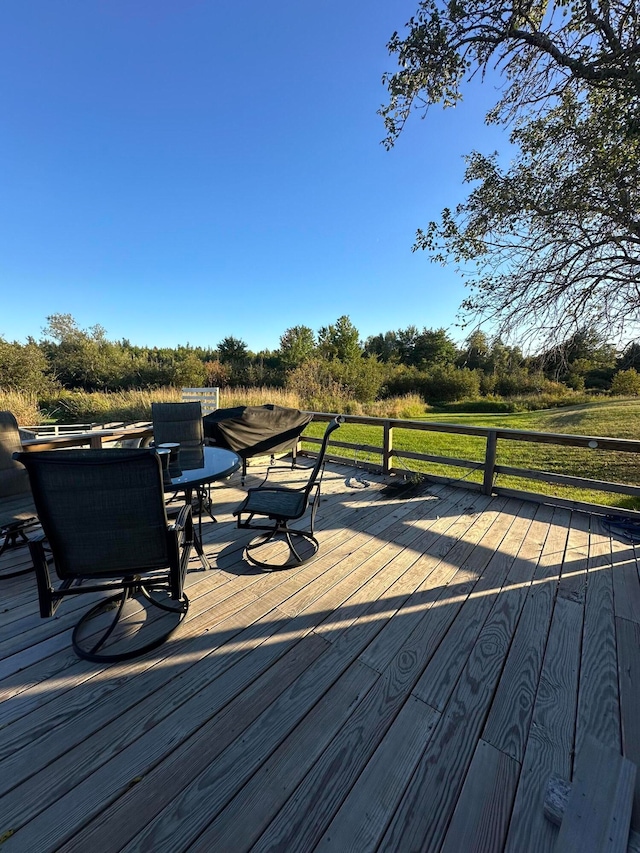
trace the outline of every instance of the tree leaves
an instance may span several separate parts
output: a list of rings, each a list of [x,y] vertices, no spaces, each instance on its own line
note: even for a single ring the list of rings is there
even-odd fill
[[[391,98],[381,112],[388,133],[384,144],[391,148],[413,108],[424,111],[429,105],[458,103],[465,78],[496,66],[505,82],[501,98],[487,116],[487,120],[511,126],[511,141],[518,153],[508,168],[501,167],[496,156],[472,152],[467,159],[465,182],[474,185],[466,200],[417,233],[414,249],[426,249],[435,261],[473,267],[463,308],[478,320],[490,320],[503,335],[517,328],[562,339],[584,326],[603,328],[613,335],[622,333],[627,323],[640,318],[640,293],[636,284],[640,266],[640,41],[636,2],[603,0],[487,2],[477,0],[423,1],[404,38],[395,34],[388,47],[397,57],[401,70],[385,78]]]

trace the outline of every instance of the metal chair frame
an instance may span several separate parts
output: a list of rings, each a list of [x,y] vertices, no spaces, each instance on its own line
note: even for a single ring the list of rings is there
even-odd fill
[[[237,517],[237,528],[262,531],[245,546],[245,552],[248,560],[257,566],[268,569],[284,569],[300,565],[315,556],[320,547],[314,532],[315,519],[320,501],[321,485],[325,462],[325,456],[330,436],[344,421],[343,416],[338,416],[330,422],[325,431],[321,447],[307,483],[299,488],[267,485],[269,470],[262,485],[248,490],[246,498],[233,514]],[[282,540],[290,551],[284,564],[277,564],[261,559],[257,554],[264,546]],[[290,528],[289,523],[303,517],[310,507],[309,529]],[[304,540],[312,546],[312,553],[302,557],[298,549],[301,543],[295,540]],[[265,517],[274,523],[253,522],[256,516]]]

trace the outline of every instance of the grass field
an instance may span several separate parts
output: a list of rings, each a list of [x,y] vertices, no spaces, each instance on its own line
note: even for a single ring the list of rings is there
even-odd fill
[[[512,414],[480,414],[428,415],[420,419],[432,422],[518,429],[532,431],[621,438],[640,439],[640,400],[610,400],[570,408]],[[640,458],[634,454],[524,442],[498,440],[497,464],[629,484],[640,485]],[[484,460],[486,442],[484,438],[435,432],[423,432],[394,428],[394,449],[426,453],[480,462]],[[606,492],[578,489],[500,475],[497,482],[503,486],[540,492],[570,499],[621,507],[640,509],[640,500]],[[431,473],[478,482],[482,480],[482,472],[469,472],[460,468],[410,460],[394,460],[394,466],[417,472]],[[360,445],[382,446],[382,428],[347,423],[335,437],[340,440]],[[358,451],[339,450],[354,461],[366,460],[380,462],[380,457]],[[312,423],[307,434],[321,435],[325,425]]]

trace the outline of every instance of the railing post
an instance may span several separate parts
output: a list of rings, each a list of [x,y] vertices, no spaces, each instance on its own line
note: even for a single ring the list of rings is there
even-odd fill
[[[496,460],[497,442],[497,432],[494,430],[490,430],[487,436],[486,450],[484,468],[483,494],[492,495],[494,472]]]
[[[383,423],[383,443],[382,464],[383,474],[387,475],[390,473],[391,465],[391,460],[393,453],[393,428],[388,420]]]

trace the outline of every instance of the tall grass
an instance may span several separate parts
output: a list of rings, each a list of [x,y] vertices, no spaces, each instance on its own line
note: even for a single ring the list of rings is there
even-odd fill
[[[0,388],[0,410],[7,410],[12,412],[20,425],[34,425],[42,423],[46,419],[44,414],[39,408],[37,396],[32,393],[21,391],[16,391]]]
[[[131,423],[151,420],[151,402],[178,402],[181,398],[180,389],[167,387],[152,391],[144,390],[121,391],[109,393],[77,391],[65,391],[53,397],[41,400],[41,404],[46,414],[46,419],[60,423],[101,423],[120,422]]]
[[[49,421],[60,423],[103,423],[120,422],[131,423],[151,420],[151,402],[176,402],[181,400],[181,389],[167,387],[155,390],[139,390],[111,392],[62,391],[53,396],[41,399],[39,407],[35,396],[20,392],[0,392],[0,406],[14,412],[20,425],[33,424]],[[369,415],[378,417],[415,418],[422,417],[428,409],[421,397],[412,393],[366,405],[350,400],[332,397],[325,400],[306,401],[296,392],[279,388],[236,387],[223,389],[220,394],[220,406],[225,408],[246,405],[276,404],[285,407],[307,410]]]
[[[256,387],[223,388],[220,393],[220,407],[225,408],[244,405],[257,406],[267,404],[272,404],[292,408],[304,408],[300,396],[295,392],[280,388]]]

